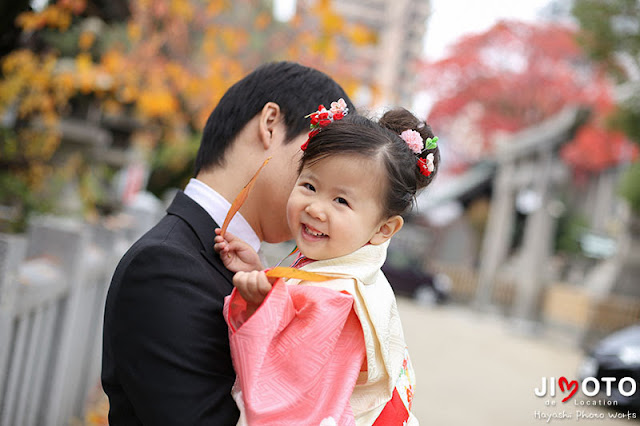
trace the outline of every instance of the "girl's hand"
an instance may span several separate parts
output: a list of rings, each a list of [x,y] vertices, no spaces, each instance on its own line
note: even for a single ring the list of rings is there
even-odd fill
[[[274,284],[277,278],[268,278],[264,271],[253,271],[249,272],[239,272],[234,275],[233,279],[233,283],[242,297],[249,305],[253,305],[256,307],[262,303]]]
[[[220,234],[222,229],[216,227],[215,231],[216,235],[214,239],[214,250],[219,253],[221,259],[226,268],[233,272],[262,270],[263,268],[261,261],[255,250],[248,244],[241,239],[226,231],[224,239]]]

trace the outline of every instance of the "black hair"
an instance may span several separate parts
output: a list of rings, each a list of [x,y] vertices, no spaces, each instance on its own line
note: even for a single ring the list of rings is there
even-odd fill
[[[289,142],[309,128],[309,121],[304,116],[314,111],[323,103],[328,105],[342,97],[347,103],[351,112],[356,110],[341,86],[327,75],[317,70],[292,62],[284,61],[265,64],[259,67],[229,88],[210,115],[205,126],[195,164],[195,176],[201,171],[223,163],[225,152],[239,132],[248,122],[260,112],[266,103],[273,102],[279,105],[287,130],[285,142]]]
[[[440,156],[438,148],[424,150],[419,154],[414,153],[399,135],[406,130],[416,130],[426,143],[426,138],[435,138],[430,127],[405,109],[401,108],[386,112],[377,122],[355,114],[350,114],[341,120],[334,121],[310,139],[300,164],[300,171],[306,165],[311,165],[332,155],[358,155],[370,158],[379,158],[386,168],[388,183],[383,209],[384,218],[406,213],[412,205],[417,191],[426,187],[432,182],[439,168]],[[429,153],[434,155],[434,171],[428,176],[422,174],[417,163],[419,158],[426,158]]]

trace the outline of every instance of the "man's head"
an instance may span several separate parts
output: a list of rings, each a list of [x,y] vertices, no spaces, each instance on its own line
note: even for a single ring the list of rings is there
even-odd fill
[[[201,171],[223,164],[227,149],[247,123],[262,111],[266,103],[273,102],[279,106],[286,132],[285,143],[290,142],[302,133],[308,132],[309,120],[304,117],[311,112],[315,111],[320,103],[329,103],[343,97],[351,110],[355,110],[350,100],[342,88],[332,78],[317,70],[292,62],[275,62],[262,65],[229,88],[210,115],[205,127],[195,164],[195,176]]]
[[[302,153],[300,147],[307,138],[309,130],[309,120],[306,116],[317,109],[319,104],[328,104],[343,97],[351,111],[356,110],[343,89],[332,79],[320,71],[291,62],[278,62],[263,65],[236,83],[227,91],[209,117],[205,127],[195,165],[195,175],[231,201],[267,157],[273,157],[260,175],[240,212],[250,224],[261,240],[274,243],[292,238],[286,220],[286,202],[297,177],[298,164]]]

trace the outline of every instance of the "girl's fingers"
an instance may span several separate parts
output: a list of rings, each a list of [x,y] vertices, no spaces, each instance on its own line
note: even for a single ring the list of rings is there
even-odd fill
[[[255,303],[262,303],[266,295],[269,291],[271,287],[264,273],[260,271],[253,271],[251,276],[252,282],[252,298]]]
[[[243,298],[249,303],[258,304],[262,303],[265,297],[271,289],[272,285],[264,272],[260,271],[252,271],[250,272],[239,272],[234,275],[233,282]]]
[[[267,295],[271,289],[272,288],[272,284],[269,280],[264,272],[260,271],[259,271],[257,279],[258,279],[257,286],[257,290],[259,294],[263,297]]]
[[[227,252],[229,248],[228,249],[228,245],[224,242],[222,242],[214,244],[214,249],[215,251],[220,253],[225,252]]]
[[[260,303],[256,302],[255,291],[255,280],[251,272],[239,272],[234,275],[233,281],[234,285],[238,290],[240,294],[246,302],[253,303]]]
[[[235,240],[237,241],[232,241],[228,243],[229,250],[230,249],[236,251],[238,251],[246,247],[244,245],[242,242]]]
[[[237,272],[233,277],[233,281],[232,279],[233,284],[239,291],[244,292],[244,287],[246,287],[246,276],[245,278],[246,273],[244,272]]]
[[[257,271],[253,271],[251,272],[250,273],[250,287],[249,285],[250,292],[252,299],[252,301],[256,301],[259,297],[260,294],[259,289],[259,283]]]
[[[228,231],[225,233],[224,239],[229,242],[231,242],[237,239],[237,237],[233,234]],[[220,235],[220,232],[216,232],[217,235]]]

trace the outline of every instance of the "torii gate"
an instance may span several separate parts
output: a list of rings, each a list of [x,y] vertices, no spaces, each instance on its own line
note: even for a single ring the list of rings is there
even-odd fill
[[[537,321],[540,312],[541,298],[545,283],[543,274],[547,263],[550,258],[556,221],[552,211],[556,192],[565,185],[569,177],[568,170],[557,154],[561,146],[570,140],[574,132],[588,118],[588,111],[578,108],[570,108],[533,127],[528,128],[511,136],[499,146],[496,156],[498,167],[495,179],[488,223],[484,235],[475,304],[479,310],[485,310],[491,306],[494,287],[498,270],[508,257],[514,223],[516,195],[521,191],[528,190],[534,195],[535,205],[526,220],[519,265],[515,285],[515,297],[512,314],[514,318],[525,323]]]

